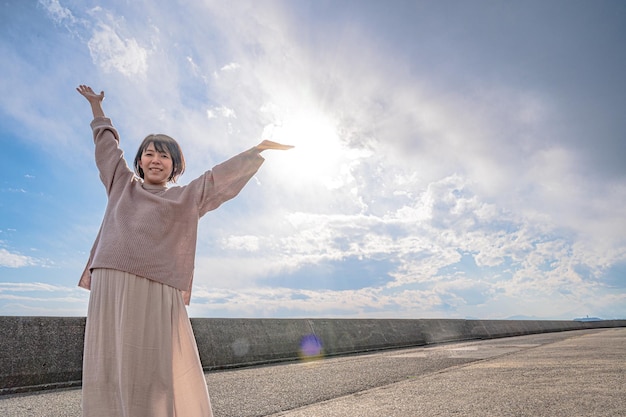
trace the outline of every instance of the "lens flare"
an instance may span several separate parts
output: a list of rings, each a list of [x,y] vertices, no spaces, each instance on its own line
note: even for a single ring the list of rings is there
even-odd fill
[[[311,361],[315,360],[322,359],[324,354],[323,350],[323,346],[321,340],[314,334],[307,334],[301,338],[300,345],[300,358],[304,361]]]

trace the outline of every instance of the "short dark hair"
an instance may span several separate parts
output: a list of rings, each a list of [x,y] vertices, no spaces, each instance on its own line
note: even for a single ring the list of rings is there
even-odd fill
[[[144,179],[144,172],[140,165],[140,161],[144,151],[152,143],[156,151],[161,152],[167,151],[170,155],[172,159],[172,172],[167,182],[175,182],[181,174],[182,175],[185,169],[185,160],[181,149],[176,140],[164,134],[149,134],[142,142],[137,152],[134,162],[134,169],[136,173],[140,178]]]

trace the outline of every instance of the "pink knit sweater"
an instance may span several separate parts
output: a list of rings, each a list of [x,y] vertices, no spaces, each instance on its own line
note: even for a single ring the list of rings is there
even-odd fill
[[[107,117],[96,117],[91,124],[94,136],[96,163],[108,196],[108,202],[101,227],[92,248],[88,262],[78,285],[90,290],[91,270],[98,268],[109,268],[127,272],[156,281],[181,290],[185,303],[190,304],[199,217],[216,208],[224,202],[236,196],[260,167],[264,160],[254,147],[216,166],[185,186],[161,187],[147,186],[128,166],[119,147],[119,135]]]

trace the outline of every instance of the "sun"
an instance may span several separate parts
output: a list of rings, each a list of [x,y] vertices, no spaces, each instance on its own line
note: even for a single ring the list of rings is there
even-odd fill
[[[296,147],[288,151],[289,155],[281,155],[277,160],[272,162],[276,169],[281,171],[286,181],[298,184],[319,184],[331,189],[340,187],[346,181],[345,176],[349,161],[347,157],[348,153],[337,132],[336,124],[327,116],[319,112],[309,110],[286,116],[279,122],[270,124],[265,127],[263,138],[294,146]]]

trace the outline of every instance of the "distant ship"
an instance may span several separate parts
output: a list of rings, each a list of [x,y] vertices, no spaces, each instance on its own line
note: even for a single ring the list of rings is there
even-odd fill
[[[595,317],[591,317],[587,316],[583,318],[575,318],[574,321],[583,322],[590,322],[603,321],[603,319]]]

